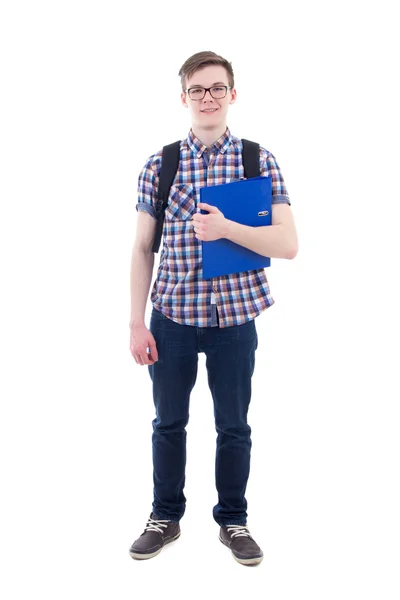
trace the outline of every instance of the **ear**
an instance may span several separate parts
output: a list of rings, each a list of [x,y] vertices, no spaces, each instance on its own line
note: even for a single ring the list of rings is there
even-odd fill
[[[186,95],[183,91],[181,94],[181,101],[184,107],[188,108],[188,105],[186,99]]]
[[[234,87],[231,91],[231,99],[229,103],[230,104],[234,104],[236,101],[237,96],[237,92],[235,88]]]

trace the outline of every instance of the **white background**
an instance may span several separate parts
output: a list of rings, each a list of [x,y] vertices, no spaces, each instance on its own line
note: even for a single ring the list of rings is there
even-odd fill
[[[399,95],[394,2],[342,2],[149,3],[146,7],[126,1],[14,2],[1,3],[0,22],[1,88],[1,314],[1,585],[3,598],[181,598],[204,597],[292,599],[399,599],[399,348],[398,243]],[[265,552],[264,562],[254,570],[238,565],[218,539],[218,527],[213,520],[215,429],[203,354],[199,355],[198,380],[191,399],[191,416],[188,428],[187,505],[180,539],[151,561],[137,562],[129,558],[128,548],[144,527],[152,502],[151,424],[154,414],[148,370],[136,364],[129,350],[129,276],[131,251],[135,233],[137,176],[147,157],[167,143],[186,136],[190,126],[188,112],[180,104],[179,68],[190,55],[203,49],[218,52],[233,63],[238,100],[230,109],[228,124],[234,135],[256,140],[276,156],[287,185],[299,234],[300,252],[294,261],[274,260],[267,272],[275,304],[255,321],[259,337],[249,421],[253,430],[252,469],[247,492],[250,530]]]

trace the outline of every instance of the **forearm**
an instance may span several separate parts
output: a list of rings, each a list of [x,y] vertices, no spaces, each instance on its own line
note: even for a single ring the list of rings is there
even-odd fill
[[[257,253],[263,256],[273,258],[284,258],[291,259],[295,255],[292,242],[287,234],[286,228],[282,225],[276,225],[253,227],[240,224],[234,221],[227,220],[227,224],[225,238]]]
[[[145,318],[145,310],[151,284],[154,264],[154,252],[145,252],[134,248],[132,252],[130,281],[131,299],[131,307],[130,326],[139,325],[144,324]]]

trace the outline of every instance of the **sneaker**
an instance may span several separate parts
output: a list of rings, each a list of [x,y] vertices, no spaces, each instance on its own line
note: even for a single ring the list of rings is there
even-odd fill
[[[148,559],[153,557],[160,553],[164,545],[177,539],[181,535],[179,522],[174,521],[157,519],[152,512],[144,531],[141,535],[132,545],[129,551],[132,558],[137,559]]]
[[[231,549],[234,558],[240,563],[246,565],[254,565],[260,563],[263,559],[263,552],[251,536],[247,526],[239,525],[230,525],[220,528],[219,538],[222,543]]]

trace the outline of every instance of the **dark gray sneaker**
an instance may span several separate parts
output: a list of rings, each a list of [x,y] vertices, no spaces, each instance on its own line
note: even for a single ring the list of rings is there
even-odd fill
[[[263,552],[251,536],[247,526],[239,525],[228,525],[228,526],[220,528],[219,540],[225,545],[230,548],[235,559],[240,563],[246,565],[255,565],[259,563],[263,560]]]
[[[164,545],[177,539],[181,535],[179,522],[166,520],[156,519],[154,513],[151,513],[144,531],[141,535],[132,545],[129,551],[132,558],[141,560],[151,558],[160,553]]]

